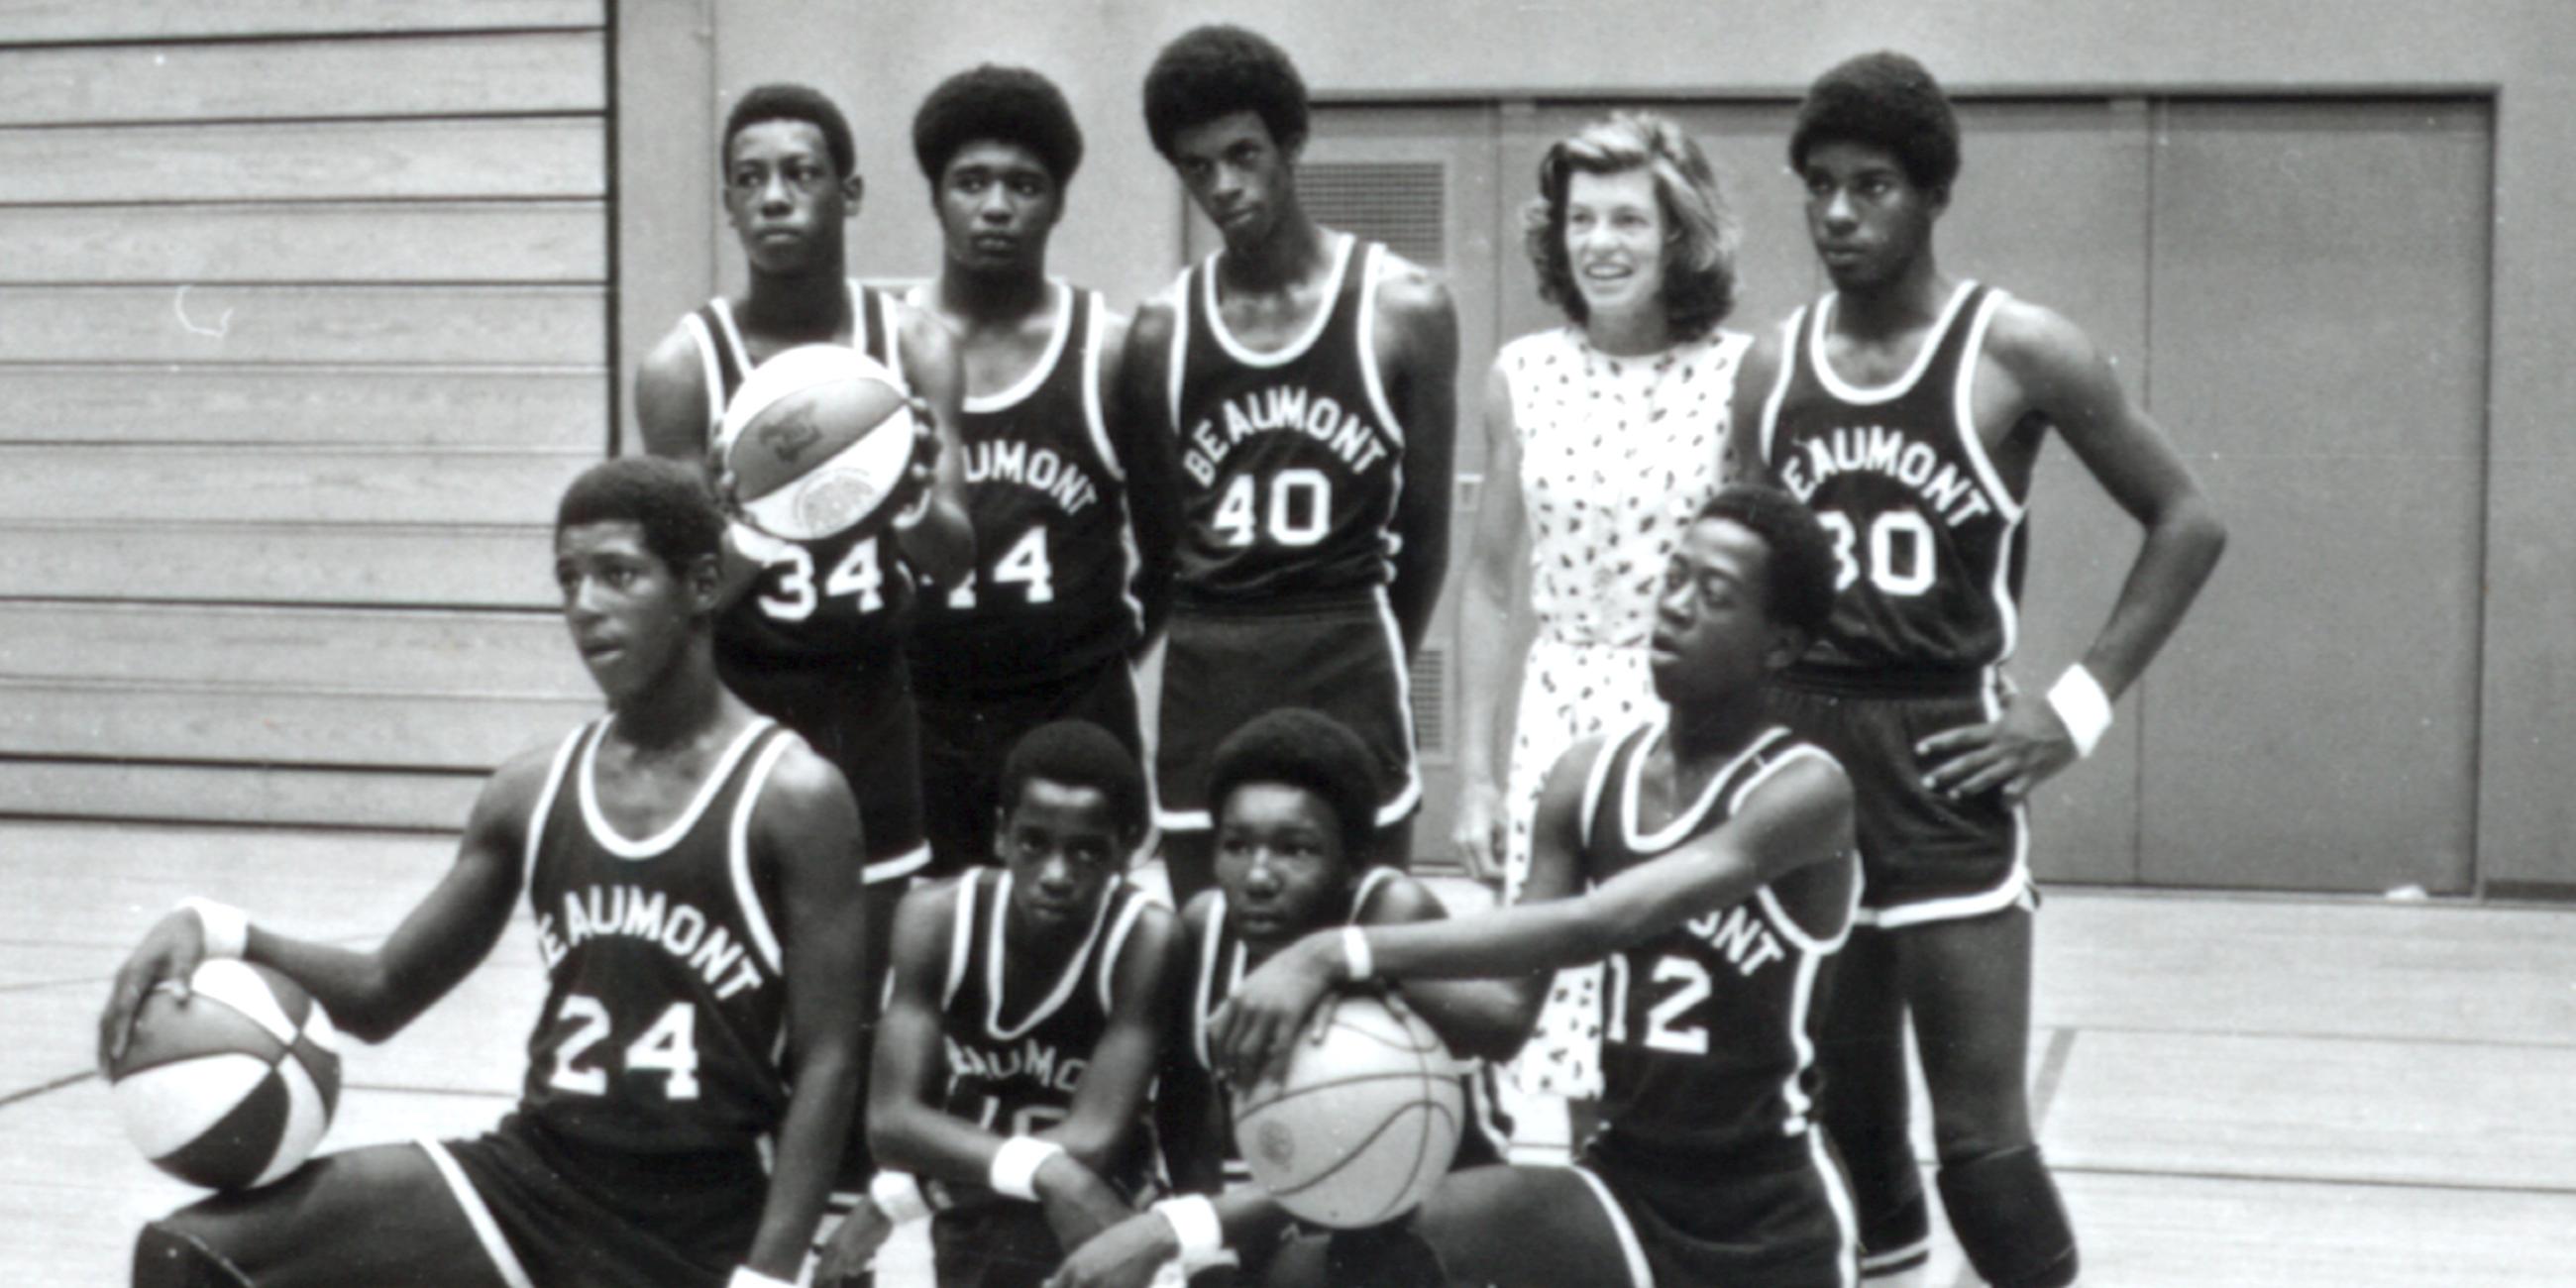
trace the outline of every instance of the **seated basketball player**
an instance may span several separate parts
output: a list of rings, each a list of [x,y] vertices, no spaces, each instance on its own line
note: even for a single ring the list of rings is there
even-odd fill
[[[718,683],[710,650],[724,519],[694,466],[627,458],[587,470],[563,496],[555,529],[556,574],[573,643],[607,700],[609,715],[499,768],[470,812],[455,865],[376,950],[359,951],[294,939],[249,923],[241,911],[195,899],[160,921],[119,972],[99,1027],[102,1062],[121,1051],[142,998],[210,956],[244,957],[295,978],[347,1033],[378,1042],[401,1030],[476,968],[501,935],[524,888],[549,980],[518,1109],[479,1139],[376,1146],[321,1156],[271,1187],[215,1196],[145,1225],[137,1244],[132,1282],[154,1288],[632,1285],[692,1288],[786,1284],[798,1274],[848,1128],[859,1055],[862,894],[851,868],[861,840],[849,792],[832,766]]]
[[[930,1230],[942,1288],[1037,1285],[1063,1260],[1063,1249],[1130,1215],[1147,1182],[1152,1153],[1143,1115],[1160,1051],[1179,944],[1173,916],[1122,878],[1147,829],[1146,785],[1136,760],[1110,733],[1086,721],[1062,721],[1030,731],[1004,759],[994,849],[1000,862],[906,895],[897,918],[891,999],[878,1031],[867,1119],[878,1172],[870,1194],[838,1229],[818,1271],[824,1285],[858,1276],[895,1224],[939,1209]]]
[[[1446,914],[1436,895],[1409,875],[1373,862],[1378,790],[1371,750],[1358,735],[1318,711],[1287,707],[1255,718],[1223,741],[1208,770],[1210,797],[1216,803],[1215,860],[1218,886],[1196,897],[1182,915],[1194,971],[1182,998],[1181,1027],[1158,1090],[1156,1119],[1173,1185],[1186,1193],[1118,1226],[1077,1250],[1050,1285],[1142,1284],[1177,1255],[1192,1272],[1235,1261],[1257,1273],[1291,1223],[1289,1215],[1254,1187],[1237,1153],[1209,1024],[1251,969],[1313,930],[1354,925],[1394,925],[1434,920]],[[1488,980],[1405,984],[1402,1001],[1428,1020],[1457,1054],[1497,1059],[1512,1054],[1521,1037],[1516,994]],[[1490,1164],[1502,1157],[1503,1133],[1490,1118],[1484,1086],[1470,1086],[1471,1120],[1461,1133],[1460,1165]]]
[[[1309,936],[1274,957],[1238,988],[1212,1039],[1217,1062],[1243,1078],[1279,1058],[1327,991],[1362,980],[1507,976],[1534,1014],[1548,970],[1605,956],[1604,1125],[1571,1168],[1495,1167],[1455,1173],[1435,1189],[1398,1240],[1365,1250],[1381,1260],[1338,1267],[1328,1282],[1403,1285],[1719,1284],[1765,1288],[1848,1285],[1858,1276],[1852,1208],[1812,1115],[1819,976],[1848,931],[1859,890],[1849,785],[1836,761],[1764,718],[1766,682],[1801,654],[1833,604],[1833,554],[1820,523],[1785,492],[1730,487],[1700,510],[1666,571],[1650,645],[1653,681],[1670,714],[1576,746],[1551,771],[1538,810],[1531,881],[1518,905],[1456,921]],[[1315,1256],[1281,1257],[1272,1284],[1326,1283]]]

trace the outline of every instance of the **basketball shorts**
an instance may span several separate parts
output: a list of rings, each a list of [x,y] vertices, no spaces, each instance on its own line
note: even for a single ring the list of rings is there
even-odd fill
[[[1776,684],[1769,690],[1772,716],[1840,761],[1854,789],[1857,836],[1864,878],[1860,923],[1885,927],[1983,916],[2022,901],[2029,895],[2027,808],[2004,800],[1999,790],[1957,800],[1922,785],[1928,763],[1913,750],[1918,741],[1935,733],[1988,721],[2000,708],[1999,699],[1976,693],[1910,697],[1840,695]]]
[[[1082,719],[1100,725],[1141,761],[1143,753],[1134,678],[1123,653],[1115,653],[1097,665],[1040,685],[995,693],[916,693],[921,743],[921,790],[931,861],[923,876],[946,876],[995,859],[993,835],[1003,762],[1016,743],[1031,730],[1057,720]]]
[[[1420,801],[1407,666],[1395,618],[1382,593],[1288,612],[1176,608],[1168,620],[1154,767],[1158,825],[1167,830],[1196,831],[1213,827],[1207,794],[1207,769],[1219,744],[1249,719],[1282,707],[1312,707],[1349,727],[1372,751],[1382,798],[1376,823],[1382,828],[1408,818]]]
[[[865,878],[871,884],[907,877],[927,864],[930,852],[924,842],[918,723],[906,665],[900,655],[830,666],[764,664],[720,648],[717,655],[719,673],[725,684],[752,707],[795,730],[819,754],[839,768],[855,795],[867,855]]]
[[[1024,1202],[993,1202],[936,1214],[930,1230],[937,1288],[1039,1288],[1067,1256],[1038,1205]]]
[[[1596,1143],[1576,1166],[1618,1231],[1630,1282],[1638,1288],[1721,1285],[1731,1288],[1842,1288],[1858,1281],[1858,1243],[1849,1191],[1819,1132],[1809,1131],[1802,1150],[1760,1151],[1790,1157],[1767,1159],[1761,1167],[1730,1166],[1717,1160],[1676,1167],[1671,1160],[1632,1160]]]

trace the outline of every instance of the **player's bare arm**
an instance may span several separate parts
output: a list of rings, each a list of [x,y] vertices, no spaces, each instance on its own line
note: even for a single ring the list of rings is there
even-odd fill
[[[1460,706],[1460,789],[1452,838],[1472,877],[1497,881],[1502,873],[1506,816],[1496,755],[1504,737],[1498,710],[1516,691],[1514,661],[1528,655],[1535,633],[1535,615],[1525,610],[1530,598],[1525,502],[1521,485],[1521,447],[1506,375],[1499,361],[1487,373],[1482,418],[1487,452],[1473,525],[1473,546],[1456,623],[1462,694],[1470,695]]]
[[[1210,1073],[1196,1061],[1194,1047],[1198,1001],[1186,977],[1175,989],[1166,1012],[1163,1072],[1156,1086],[1153,1107],[1158,1141],[1173,1190],[1184,1193],[1214,1194],[1223,1187],[1222,1158],[1226,1127],[1222,1120],[1221,1095]],[[1215,914],[1218,892],[1211,888],[1194,897],[1182,914],[1184,945],[1202,944]]]
[[[2154,420],[2130,399],[2105,357],[2081,329],[2045,307],[2014,301],[1997,312],[1986,345],[1997,379],[1981,381],[1976,395],[1978,424],[2015,424],[2028,414],[2053,426],[2108,494],[2144,528],[2144,537],[2108,620],[2085,653],[2080,667],[2111,701],[2131,686],[2181,621],[2224,550],[2225,528],[2189,467]],[[1918,743],[1930,787],[1963,797],[1998,788],[2015,800],[2078,758],[2075,739],[2051,702],[2023,698],[1995,722],[1939,733]]]
[[[1065,1121],[1037,1134],[1062,1146],[1077,1161],[1098,1174],[1106,1171],[1139,1129],[1161,1055],[1167,1014],[1187,968],[1182,964],[1177,918],[1162,906],[1149,905],[1143,908],[1128,936],[1112,975],[1113,1002],[1104,1030],[1094,1045]]]
[[[1401,980],[1394,992],[1401,1002],[1425,1019],[1453,1053],[1472,1058],[1500,1061],[1514,1056],[1526,1040],[1544,997],[1549,977],[1542,973],[1510,979]],[[1365,926],[1400,926],[1437,921],[1448,917],[1448,911],[1429,887],[1408,876],[1387,881],[1358,923]]]
[[[851,982],[862,977],[867,924],[864,887],[850,878],[864,852],[855,803],[838,770],[801,744],[784,754],[773,770],[754,819],[753,856],[775,876],[784,914],[782,932],[790,1053],[786,1076],[792,1092],[778,1132],[776,1163],[746,1265],[781,1280],[795,1280],[820,1217],[851,1126],[864,1033],[864,998]]]
[[[1729,425],[1723,449],[1723,483],[1767,483],[1760,445],[1762,415],[1785,360],[1785,341],[1781,328],[1774,326],[1762,330],[1740,361],[1729,405]]]
[[[552,763],[553,747],[526,751],[506,764],[486,783],[470,814],[455,864],[379,948],[364,952],[299,940],[251,925],[243,957],[293,977],[322,1005],[339,1029],[374,1044],[394,1035],[448,992],[486,957],[507,923],[521,880],[526,823]],[[99,1023],[98,1056],[103,1070],[124,1051],[137,1012],[150,990],[166,981],[181,989],[205,956],[204,928],[197,914],[183,908],[156,924],[118,972]]]
[[[650,454],[703,464],[708,449],[707,432],[711,420],[705,371],[697,344],[684,325],[674,328],[641,359],[634,378],[633,398],[635,414],[644,450]]]
[[[897,523],[895,530],[905,558],[930,581],[952,586],[972,573],[974,554],[973,535],[965,504],[964,453],[959,435],[964,395],[963,369],[952,333],[929,312],[895,300],[892,308],[899,331],[904,375],[915,396],[928,406],[939,448],[928,481],[929,499],[916,520]]]
[[[1176,1228],[1160,1211],[1148,1211],[1124,1220],[1078,1248],[1042,1288],[1144,1288],[1154,1283],[1161,1268],[1181,1254]],[[1290,1214],[1259,1188],[1246,1188],[1213,1197],[1210,1204],[1227,1248],[1260,1248],[1275,1245],[1294,1222]]]
[[[1367,929],[1365,934],[1374,976],[1394,979],[1511,977],[1592,961],[1680,924],[1699,914],[1739,902],[1765,883],[1848,852],[1852,845],[1851,788],[1840,767],[1821,757],[1800,757],[1760,786],[1726,823],[1579,895],[1549,898],[1536,888],[1544,855],[1550,888],[1562,888],[1572,859],[1582,783],[1573,776],[1589,771],[1592,755],[1567,756],[1551,772],[1534,841],[1532,897],[1511,907],[1472,917]],[[1221,1065],[1246,1081],[1273,1070],[1324,995],[1353,979],[1340,932],[1311,934],[1267,961],[1236,990],[1212,1037]]]
[[[1108,438],[1125,475],[1130,527],[1139,561],[1132,586],[1143,611],[1143,629],[1131,653],[1141,659],[1159,637],[1170,603],[1180,522],[1176,465],[1166,409],[1150,395],[1131,388],[1130,368],[1140,365],[1158,374],[1163,371],[1161,352],[1168,349],[1172,316],[1167,307],[1147,304],[1161,330],[1161,348],[1149,359],[1136,357],[1135,340],[1143,315],[1133,323],[1124,315],[1103,311],[1097,343],[1100,347],[1100,384]]]
[[[1454,464],[1458,323],[1448,289],[1424,269],[1389,254],[1377,298],[1376,358],[1404,436],[1403,484],[1393,525],[1400,542],[1389,597],[1409,657],[1417,652],[1439,597],[1447,566]]]

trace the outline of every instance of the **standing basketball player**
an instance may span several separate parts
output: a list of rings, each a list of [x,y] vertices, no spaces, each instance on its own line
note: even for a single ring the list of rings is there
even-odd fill
[[[1163,667],[1155,782],[1174,897],[1183,903],[1211,882],[1206,764],[1216,743],[1251,717],[1275,707],[1304,704],[1335,716],[1368,742],[1383,786],[1374,855],[1402,865],[1420,792],[1408,695],[1408,665],[1439,595],[1447,550],[1458,327],[1445,287],[1383,246],[1318,226],[1299,203],[1295,168],[1309,129],[1305,87],[1290,59],[1266,38],[1238,28],[1211,25],[1184,34],[1162,49],[1143,86],[1151,139],[1223,238],[1223,250],[1182,273],[1167,296],[1139,310],[1122,376],[1128,408],[1169,431],[1183,513],[1174,607]]]
[[[736,524],[730,540],[757,568],[746,591],[728,604],[716,627],[716,659],[725,683],[754,707],[788,724],[840,769],[855,793],[869,846],[865,872],[871,884],[904,877],[925,866],[916,718],[901,644],[915,573],[945,584],[962,580],[972,556],[954,433],[959,415],[959,373],[953,343],[935,318],[846,277],[845,232],[863,191],[847,122],[828,98],[802,85],[767,85],[748,91],[729,113],[722,146],[725,207],[748,263],[748,287],[694,310],[644,358],[636,377],[635,408],[648,451],[694,462],[703,460],[730,400],[752,367],[786,348],[817,342],[851,346],[882,362],[930,410],[942,445],[929,504],[881,537],[785,542]],[[895,901],[876,900],[880,919]]]
[[[1194,898],[1182,915],[1192,973],[1182,995],[1173,1056],[1157,1089],[1156,1118],[1173,1187],[1184,1192],[1079,1248],[1052,1285],[1140,1284],[1177,1255],[1191,1271],[1238,1263],[1257,1279],[1292,1218],[1256,1187],[1235,1147],[1228,1093],[1219,1083],[1223,1054],[1210,1025],[1252,969],[1311,931],[1327,927],[1398,924],[1442,918],[1446,910],[1428,887],[1392,867],[1366,861],[1379,799],[1373,752],[1356,734],[1311,709],[1280,709],[1258,717],[1224,741],[1209,768],[1210,789],[1217,803],[1216,887]],[[1492,982],[1406,984],[1403,999],[1462,1053],[1499,1059],[1517,1048],[1523,1032],[1516,993]],[[1480,1068],[1467,1088],[1471,1113],[1460,1134],[1460,1167],[1497,1162],[1502,1156],[1506,1129],[1491,1119],[1490,1074]],[[1343,1240],[1364,1247],[1380,1235],[1370,1233]]]
[[[1083,138],[1058,87],[1032,70],[986,66],[952,76],[929,95],[913,120],[914,145],[943,233],[944,257],[938,277],[908,298],[954,331],[964,368],[963,469],[977,555],[973,573],[950,588],[923,598],[909,637],[910,668],[922,722],[922,788],[935,873],[950,873],[993,856],[993,803],[1001,760],[1025,732],[1051,720],[1078,717],[1110,731],[1133,757],[1143,755],[1131,661],[1160,622],[1171,565],[1170,456],[1130,441],[1136,420],[1105,415],[1104,391],[1114,392],[1127,323],[1098,294],[1047,277],[1045,252],[1083,152]]]
[[[1403,1240],[1385,1239],[1321,1274],[1314,1255],[1283,1256],[1272,1284],[1474,1285],[1741,1285],[1747,1288],[1848,1288],[1858,1277],[1856,1229],[1841,1178],[1811,1117],[1822,974],[1849,929],[1858,894],[1850,786],[1833,759],[1768,718],[1764,690],[1805,648],[1832,609],[1832,555],[1817,519],[1777,489],[1726,489],[1697,511],[1665,573],[1650,644],[1654,689],[1671,710],[1578,745],[1556,762],[1542,791],[1524,902],[1482,916],[1307,937],[1274,957],[1239,988],[1214,1042],[1237,1079],[1257,1076],[1292,1045],[1317,1002],[1332,988],[1367,980],[1510,977],[1531,1022],[1551,968],[1606,957],[1603,1125],[1570,1168],[1501,1166],[1453,1173],[1427,1197]]]
[[[1834,288],[1754,349],[1737,384],[1733,461],[1808,500],[1836,539],[1839,593],[1831,625],[1779,688],[1781,717],[1843,761],[1856,786],[1867,901],[1837,984],[1827,1031],[1825,1119],[1856,1181],[1871,1271],[1894,1273],[1924,1260],[1929,1223],[1908,1138],[1903,1026],[1911,1013],[1932,1104],[1944,1211],[1977,1273],[2006,1288],[2072,1283],[2078,1263],[2073,1233],[2034,1140],[2025,1088],[2032,940],[2025,800],[2034,786],[2094,748],[2113,708],[2181,620],[2222,550],[2224,532],[2185,464],[2084,333],[2056,313],[1940,271],[1932,238],[1960,165],[1957,122],[1941,89],[1913,59],[1883,52],[1854,59],[1819,77],[1801,107],[1788,152],[1806,186],[1808,230]],[[2000,671],[2016,640],[2028,490],[2043,440],[2053,428],[2145,534],[2107,625],[2042,701],[2012,699]]]
[[[934,1190],[947,1200],[931,1224],[935,1263],[941,1288],[1003,1288],[1040,1283],[1063,1260],[1063,1251],[1130,1214],[1151,1173],[1151,1140],[1142,1118],[1161,1048],[1178,943],[1173,917],[1123,877],[1146,832],[1147,788],[1133,755],[1096,724],[1068,721],[1040,726],[1015,745],[1001,769],[997,868],[983,867],[906,895],[898,922],[891,1001],[877,1037],[868,1123],[879,1171],[868,1200],[839,1227],[817,1277],[826,1285],[860,1271],[896,1224],[930,1214]]]
[[[862,891],[849,877],[859,826],[837,770],[720,685],[711,658],[724,520],[695,468],[631,458],[592,467],[565,494],[556,520],[556,574],[574,641],[610,714],[499,769],[472,808],[455,866],[379,948],[364,952],[292,939],[249,924],[240,911],[194,899],[157,925],[120,972],[100,1026],[101,1062],[116,1057],[145,993],[213,956],[242,957],[294,977],[347,1032],[378,1042],[403,1028],[472,971],[502,934],[524,887],[549,982],[518,1110],[477,1140],[367,1147],[323,1156],[269,1187],[212,1197],[145,1226],[135,1250],[134,1283],[152,1288],[293,1288],[297,1286],[782,1285],[795,1280],[842,1149],[859,1058]]]

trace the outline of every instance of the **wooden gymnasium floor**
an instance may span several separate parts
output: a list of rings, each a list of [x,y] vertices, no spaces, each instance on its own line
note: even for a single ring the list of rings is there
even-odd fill
[[[2576,912],[2333,900],[2056,891],[2043,914],[2033,1076],[2043,1135],[2083,1239],[2089,1284],[2222,1286],[2576,1285]],[[1,824],[0,985],[0,1243],[13,1285],[118,1284],[135,1224],[191,1194],[144,1164],[122,1138],[90,1061],[93,1017],[110,970],[152,917],[185,892],[221,895],[284,930],[353,943],[379,936],[446,863],[446,843],[432,838],[33,824]],[[519,1046],[541,990],[524,924],[457,993],[389,1045],[352,1051],[334,1146],[478,1130],[503,1111],[520,1070]],[[882,1283],[927,1283],[920,1243],[898,1247]],[[1922,1282],[1939,1288],[1975,1282],[1945,1245]]]

